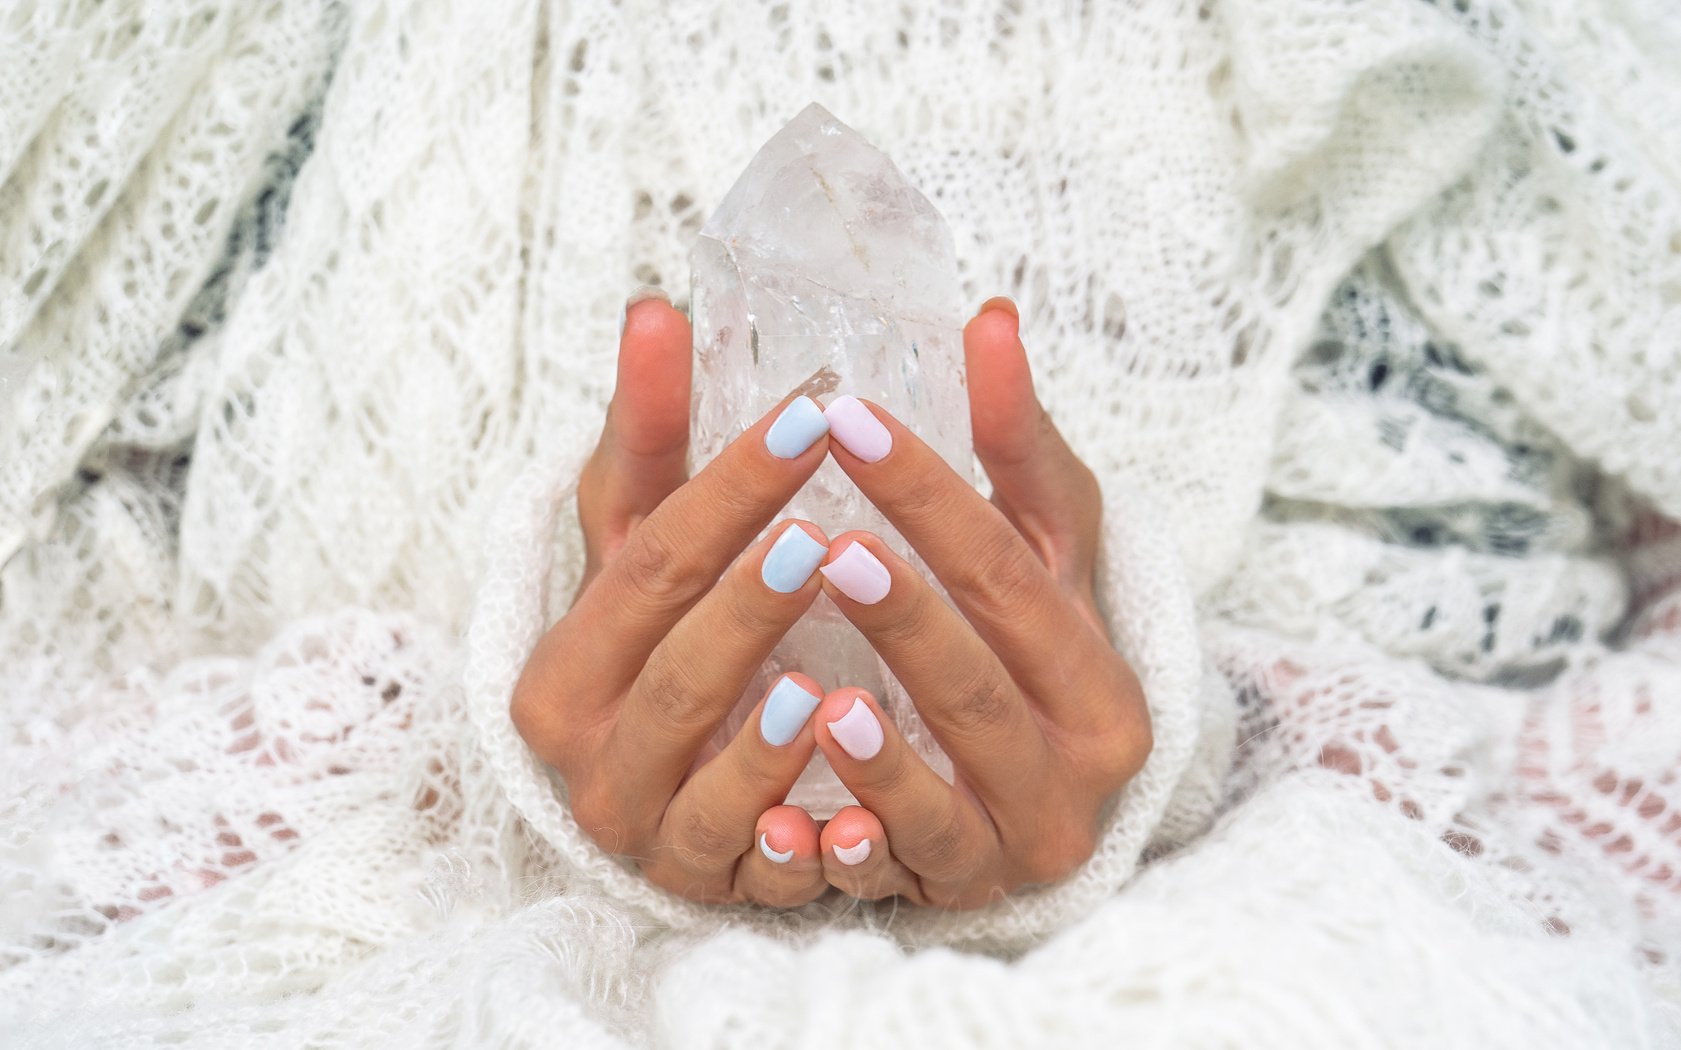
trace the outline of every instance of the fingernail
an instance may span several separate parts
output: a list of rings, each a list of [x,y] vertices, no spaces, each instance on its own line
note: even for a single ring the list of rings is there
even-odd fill
[[[786,594],[799,590],[811,576],[827,553],[827,545],[817,541],[798,525],[791,525],[783,531],[764,558],[761,569],[761,580],[773,591]]]
[[[1012,299],[1002,296],[997,296],[988,299],[982,305],[978,313],[983,313],[993,309],[1006,312],[1019,320],[1019,309]]]
[[[870,707],[861,699],[856,699],[851,709],[837,721],[827,723],[830,733],[846,753],[856,760],[865,761],[879,753],[884,741],[883,729]]]
[[[832,846],[832,851],[839,862],[849,866],[855,866],[862,863],[871,855],[871,840],[866,838],[851,847],[842,847],[837,844]]]
[[[792,849],[780,853],[769,846],[766,833],[762,832],[759,838],[759,847],[761,851],[768,859],[777,864],[787,864],[794,856],[796,852]]]
[[[820,567],[819,571],[849,598],[863,604],[872,605],[883,599],[890,591],[891,577],[886,567],[861,543],[854,541],[839,556],[829,563]]]
[[[760,717],[760,729],[763,739],[772,746],[784,746],[796,737],[822,698],[813,695],[787,676],[783,676],[769,693]]]
[[[628,310],[639,303],[651,299],[658,299],[669,304],[670,300],[668,294],[662,289],[656,286],[644,285],[636,289],[627,299],[621,310],[621,315],[619,321],[619,334],[622,338],[628,314]]]
[[[867,463],[877,462],[891,451],[892,439],[888,430],[863,403],[850,395],[844,395],[830,404],[824,412],[833,435],[849,452]]]
[[[820,437],[829,430],[829,423],[822,410],[812,398],[802,396],[789,403],[766,432],[765,441],[770,453],[785,460],[796,458],[804,452]]]

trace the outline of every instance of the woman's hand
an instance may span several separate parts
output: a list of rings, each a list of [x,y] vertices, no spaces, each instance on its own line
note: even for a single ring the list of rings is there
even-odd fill
[[[845,533],[830,543],[822,589],[869,640],[900,681],[955,767],[956,783],[948,785],[912,750],[867,692],[844,688],[828,694],[816,716],[816,743],[861,805],[840,811],[821,831],[822,859],[828,881],[851,895],[870,900],[894,894],[941,907],[978,907],[1021,885],[1060,880],[1094,852],[1100,812],[1123,785],[1141,769],[1151,747],[1149,716],[1137,679],[1106,636],[1093,592],[1101,506],[1097,480],[1072,452],[1034,395],[1013,304],[993,299],[964,330],[975,449],[995,488],[990,504],[925,444],[881,407],[842,398],[829,405],[831,455],[928,563],[958,606],[954,611],[913,568],[868,532]]]
[[[510,712],[521,735],[566,781],[573,816],[605,850],[634,857],[652,882],[691,899],[790,906],[810,901],[827,890],[811,817],[782,802],[815,750],[811,713],[822,691],[810,678],[791,674],[776,682],[734,739],[717,754],[707,754],[709,740],[781,637],[817,597],[827,537],[809,522],[788,522],[738,560],[737,556],[809,478],[827,454],[826,424],[815,401],[792,397],[768,413],[691,480],[685,480],[690,384],[690,329],[685,319],[665,302],[649,300],[627,306],[615,392],[600,441],[580,480],[578,503],[587,549],[585,579],[570,612],[543,637],[515,689]]]

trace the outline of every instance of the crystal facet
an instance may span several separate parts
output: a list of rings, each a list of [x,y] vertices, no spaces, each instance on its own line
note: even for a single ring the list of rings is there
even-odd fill
[[[962,304],[952,237],[941,215],[887,157],[827,111],[813,103],[764,145],[705,225],[691,254],[692,312],[696,359],[692,435],[697,469],[792,390],[818,397],[847,394],[880,403],[938,451],[965,480],[972,480],[970,430],[961,343]],[[951,769],[896,681],[867,644],[827,599],[822,597],[777,648],[720,734],[733,734],[773,678],[786,671],[806,672],[827,689],[859,685],[877,696],[913,745],[945,776]],[[931,578],[919,558],[833,462],[827,460],[782,515],[809,519],[833,537],[851,528],[874,531]],[[818,754],[788,799],[823,818],[852,800]]]

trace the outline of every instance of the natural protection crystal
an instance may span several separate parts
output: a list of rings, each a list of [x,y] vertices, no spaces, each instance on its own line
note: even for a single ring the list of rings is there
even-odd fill
[[[892,412],[970,481],[972,456],[961,341],[962,303],[952,236],[941,215],[887,157],[827,111],[813,103],[763,146],[704,226],[691,255],[695,374],[692,437],[697,469],[788,393],[798,391],[828,402],[846,394],[876,402]],[[828,600],[822,597],[776,649],[723,731],[733,734],[775,676],[791,670],[808,674],[826,689],[860,685],[877,696],[905,735],[945,775],[950,768],[902,690],[871,648]],[[809,519],[832,537],[850,529],[874,531],[927,575],[920,559],[834,463],[828,460],[790,503],[783,516]],[[852,800],[818,754],[788,799],[822,818]]]

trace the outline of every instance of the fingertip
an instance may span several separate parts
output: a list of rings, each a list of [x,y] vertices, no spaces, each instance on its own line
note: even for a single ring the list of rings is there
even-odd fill
[[[779,679],[788,679],[813,696],[822,699],[826,694],[820,683],[812,677],[801,672],[791,671],[783,674]]]
[[[814,719],[818,746],[833,763],[838,757],[853,762],[865,762],[879,754],[885,742],[886,716],[869,692],[860,688],[851,687],[830,692],[819,706]]]
[[[817,570],[827,555],[829,540],[817,526],[804,520],[790,519],[779,527],[761,544],[758,571],[759,578],[765,587],[780,595],[804,595],[809,601],[822,588]]]
[[[648,298],[628,304],[620,343],[614,396],[613,423],[618,442],[629,451],[641,454],[666,454],[687,447],[692,373],[689,322],[663,298]]]
[[[824,580],[824,590],[833,600],[836,593],[862,605],[875,605],[885,598],[892,588],[892,571],[885,560],[886,548],[879,538],[870,533],[854,530],[843,534],[831,543],[818,570]]]
[[[855,542],[867,547],[874,548],[879,546],[881,541],[875,534],[866,530],[847,530],[826,541],[828,553],[824,560],[825,564],[831,563],[839,557]]]
[[[972,331],[978,336],[1000,342],[1016,342],[1019,338],[1020,312],[1012,299],[1001,295],[987,299],[965,327],[966,336]]]
[[[755,840],[762,853],[774,863],[783,864],[793,860],[814,858],[818,851],[818,833],[815,822],[801,807],[783,804],[765,811],[756,823]]]
[[[964,328],[964,343],[972,426],[976,447],[983,457],[1019,448],[1032,440],[1038,405],[1026,353],[1019,338],[1018,321],[1014,315],[998,309],[985,309]]]
[[[842,851],[854,850],[862,843],[867,841],[878,846],[885,841],[885,831],[878,818],[868,810],[860,806],[852,805],[840,809],[827,823],[821,831],[821,845],[826,851],[837,848]],[[844,855],[836,857],[844,863],[857,864],[862,858],[850,860]]]
[[[826,547],[830,546],[831,541],[822,528],[809,520],[793,518],[787,520],[790,527],[798,528],[805,532],[810,538]]]
[[[627,300],[623,310],[621,342],[641,342],[666,339],[677,334],[688,336],[689,324],[684,315],[673,306],[665,292],[657,287],[645,287],[632,294]]]

